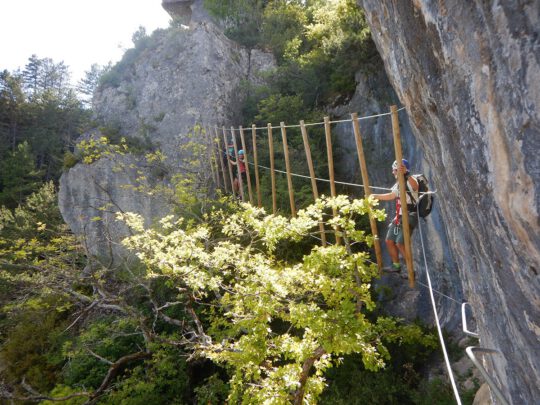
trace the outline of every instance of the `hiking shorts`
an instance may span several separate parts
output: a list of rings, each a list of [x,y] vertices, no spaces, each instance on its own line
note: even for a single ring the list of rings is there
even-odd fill
[[[395,242],[397,244],[404,244],[404,239],[403,230],[401,224],[397,225],[392,221],[388,227],[388,231],[386,236],[386,240],[390,240]],[[409,214],[409,227],[411,235],[418,223],[418,219],[416,214]]]

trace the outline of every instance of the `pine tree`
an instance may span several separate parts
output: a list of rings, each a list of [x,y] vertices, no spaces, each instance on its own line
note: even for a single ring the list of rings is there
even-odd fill
[[[0,164],[0,205],[4,205],[8,207],[13,208],[22,203],[24,198],[36,190],[40,184],[40,174],[35,168],[34,156],[32,155],[29,144],[25,141],[17,146],[16,150],[7,154]]]
[[[15,151],[18,138],[18,125],[22,114],[21,110],[25,100],[22,88],[22,77],[19,75],[12,75],[5,69],[0,75],[0,158],[2,158],[7,150]]]
[[[97,64],[92,64],[90,70],[85,72],[85,77],[78,82],[77,86],[77,90],[82,96],[83,102],[86,106],[90,106],[91,101],[93,94],[99,83],[100,78],[105,71],[110,67],[105,66],[101,66]]]

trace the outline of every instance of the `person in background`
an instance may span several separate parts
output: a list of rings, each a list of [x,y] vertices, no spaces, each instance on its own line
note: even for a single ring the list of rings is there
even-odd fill
[[[239,171],[235,170],[236,175],[234,179],[233,186],[235,192],[238,196],[241,181],[245,185],[245,175],[246,169],[244,157],[244,152],[241,148],[238,152],[238,160],[234,159],[230,160],[232,165],[237,165],[238,163]],[[233,152],[234,154],[234,149]]]
[[[389,225],[388,231],[386,237],[386,245],[390,256],[392,260],[392,266],[390,271],[401,272],[401,265],[399,257],[400,253],[403,258],[405,255],[405,249],[402,225],[402,204],[400,197],[399,182],[396,182],[389,193],[379,194],[371,194],[376,200],[387,201],[395,200],[396,208],[395,216]],[[413,201],[410,194],[412,193],[414,201],[418,201],[418,190],[419,186],[414,176],[410,175],[410,166],[407,160],[403,159],[401,165],[395,160],[392,165],[392,173],[397,180],[398,172],[403,173],[408,191],[406,195],[406,201],[409,219],[409,227],[411,234],[419,222]]]

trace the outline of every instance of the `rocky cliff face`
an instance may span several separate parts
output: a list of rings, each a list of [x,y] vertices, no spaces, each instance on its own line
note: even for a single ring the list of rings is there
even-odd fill
[[[189,27],[177,27],[155,34],[154,44],[141,51],[122,73],[120,82],[100,89],[93,98],[94,109],[99,120],[119,128],[123,135],[144,136],[160,146],[161,150],[174,160],[182,159],[178,154],[179,146],[187,133],[196,123],[210,123],[219,124],[237,121],[238,109],[241,104],[241,93],[239,89],[242,80],[256,81],[257,73],[272,65],[272,57],[259,51],[248,51],[227,39],[219,29],[210,22],[201,22]]]
[[[187,152],[182,148],[196,123],[220,125],[239,121],[236,117],[242,98],[241,81],[257,81],[261,71],[273,66],[273,56],[256,51],[248,51],[229,40],[212,23],[202,18],[189,21],[189,27],[179,23],[166,30],[156,31],[148,40],[149,44],[128,51],[109,79],[94,95],[93,103],[97,121],[109,128],[116,128],[121,135],[144,140],[166,156],[167,176],[156,176],[142,158],[134,156],[124,156],[121,163],[103,159],[88,165],[78,164],[61,177],[59,198],[61,211],[68,224],[78,234],[85,237],[90,254],[99,256],[106,261],[121,252],[117,242],[127,235],[127,230],[115,221],[115,212],[124,211],[140,213],[149,222],[166,214],[169,208],[166,199],[158,194],[150,195],[134,188],[141,180],[159,186],[168,186],[167,182],[180,168]],[[193,16],[201,16],[200,2],[195,2]]]
[[[540,398],[540,356],[538,350],[540,334],[540,235],[539,228],[540,184],[540,44],[539,40],[540,2],[424,1],[364,0],[358,2],[365,10],[375,41],[384,61],[386,70],[400,101],[406,108],[412,129],[437,188],[441,215],[447,226],[449,244],[456,260],[466,299],[471,303],[478,325],[482,346],[500,350],[502,355],[486,356],[485,363],[500,385],[506,397],[514,404],[533,404]]]

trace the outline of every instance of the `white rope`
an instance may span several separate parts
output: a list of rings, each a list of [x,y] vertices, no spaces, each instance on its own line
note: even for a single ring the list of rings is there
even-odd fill
[[[368,116],[358,117],[357,120],[359,121],[374,118],[391,115],[391,111],[386,113],[382,113]],[[329,121],[330,124],[348,122],[352,122],[352,119],[345,119],[341,120]],[[308,123],[304,124],[305,127],[321,125],[325,122],[316,122],[314,123]],[[284,125],[284,128],[298,128],[302,126],[298,124],[293,124],[291,125]],[[221,128],[214,126],[210,128],[224,130],[228,132],[234,131],[226,128]],[[263,127],[255,127],[254,130],[261,130],[268,129],[268,125]],[[277,126],[272,126],[269,128],[276,129],[280,129],[281,125]],[[253,127],[241,127],[245,130],[253,129]],[[398,108],[397,112],[401,111],[405,109],[405,107],[403,107],[399,109]],[[236,130],[237,128],[233,129]]]
[[[361,184],[342,182],[338,181],[334,181],[335,184],[339,184],[344,185],[358,187],[365,187],[365,186]],[[294,173],[291,173],[291,177],[292,176],[303,178],[310,179],[312,178],[310,176],[302,175]],[[392,189],[390,188],[384,188],[380,187],[370,186],[370,188],[375,189],[389,191]],[[330,180],[326,179],[319,178],[315,178],[315,180],[325,182],[330,182]],[[287,172],[281,170],[275,169],[273,170],[276,172],[278,172],[283,174],[287,174]],[[265,166],[259,165],[257,165],[258,167],[263,168],[267,170],[271,170],[271,168]],[[248,161],[249,165],[255,166],[254,165],[254,163]]]
[[[431,282],[431,278],[429,273],[422,230],[421,227],[421,221],[418,221],[419,230],[424,263],[430,295],[432,305],[438,333],[447,369],[456,400],[457,404],[460,405],[462,404],[456,384],[454,378],[442,332],[440,321],[438,315]],[[417,214],[419,217],[419,204],[417,204]]]
[[[461,301],[459,301],[435,289],[433,289],[434,292],[454,302],[458,304],[461,304]],[[429,289],[429,286],[417,280],[414,281],[416,282],[424,287],[425,287]]]

